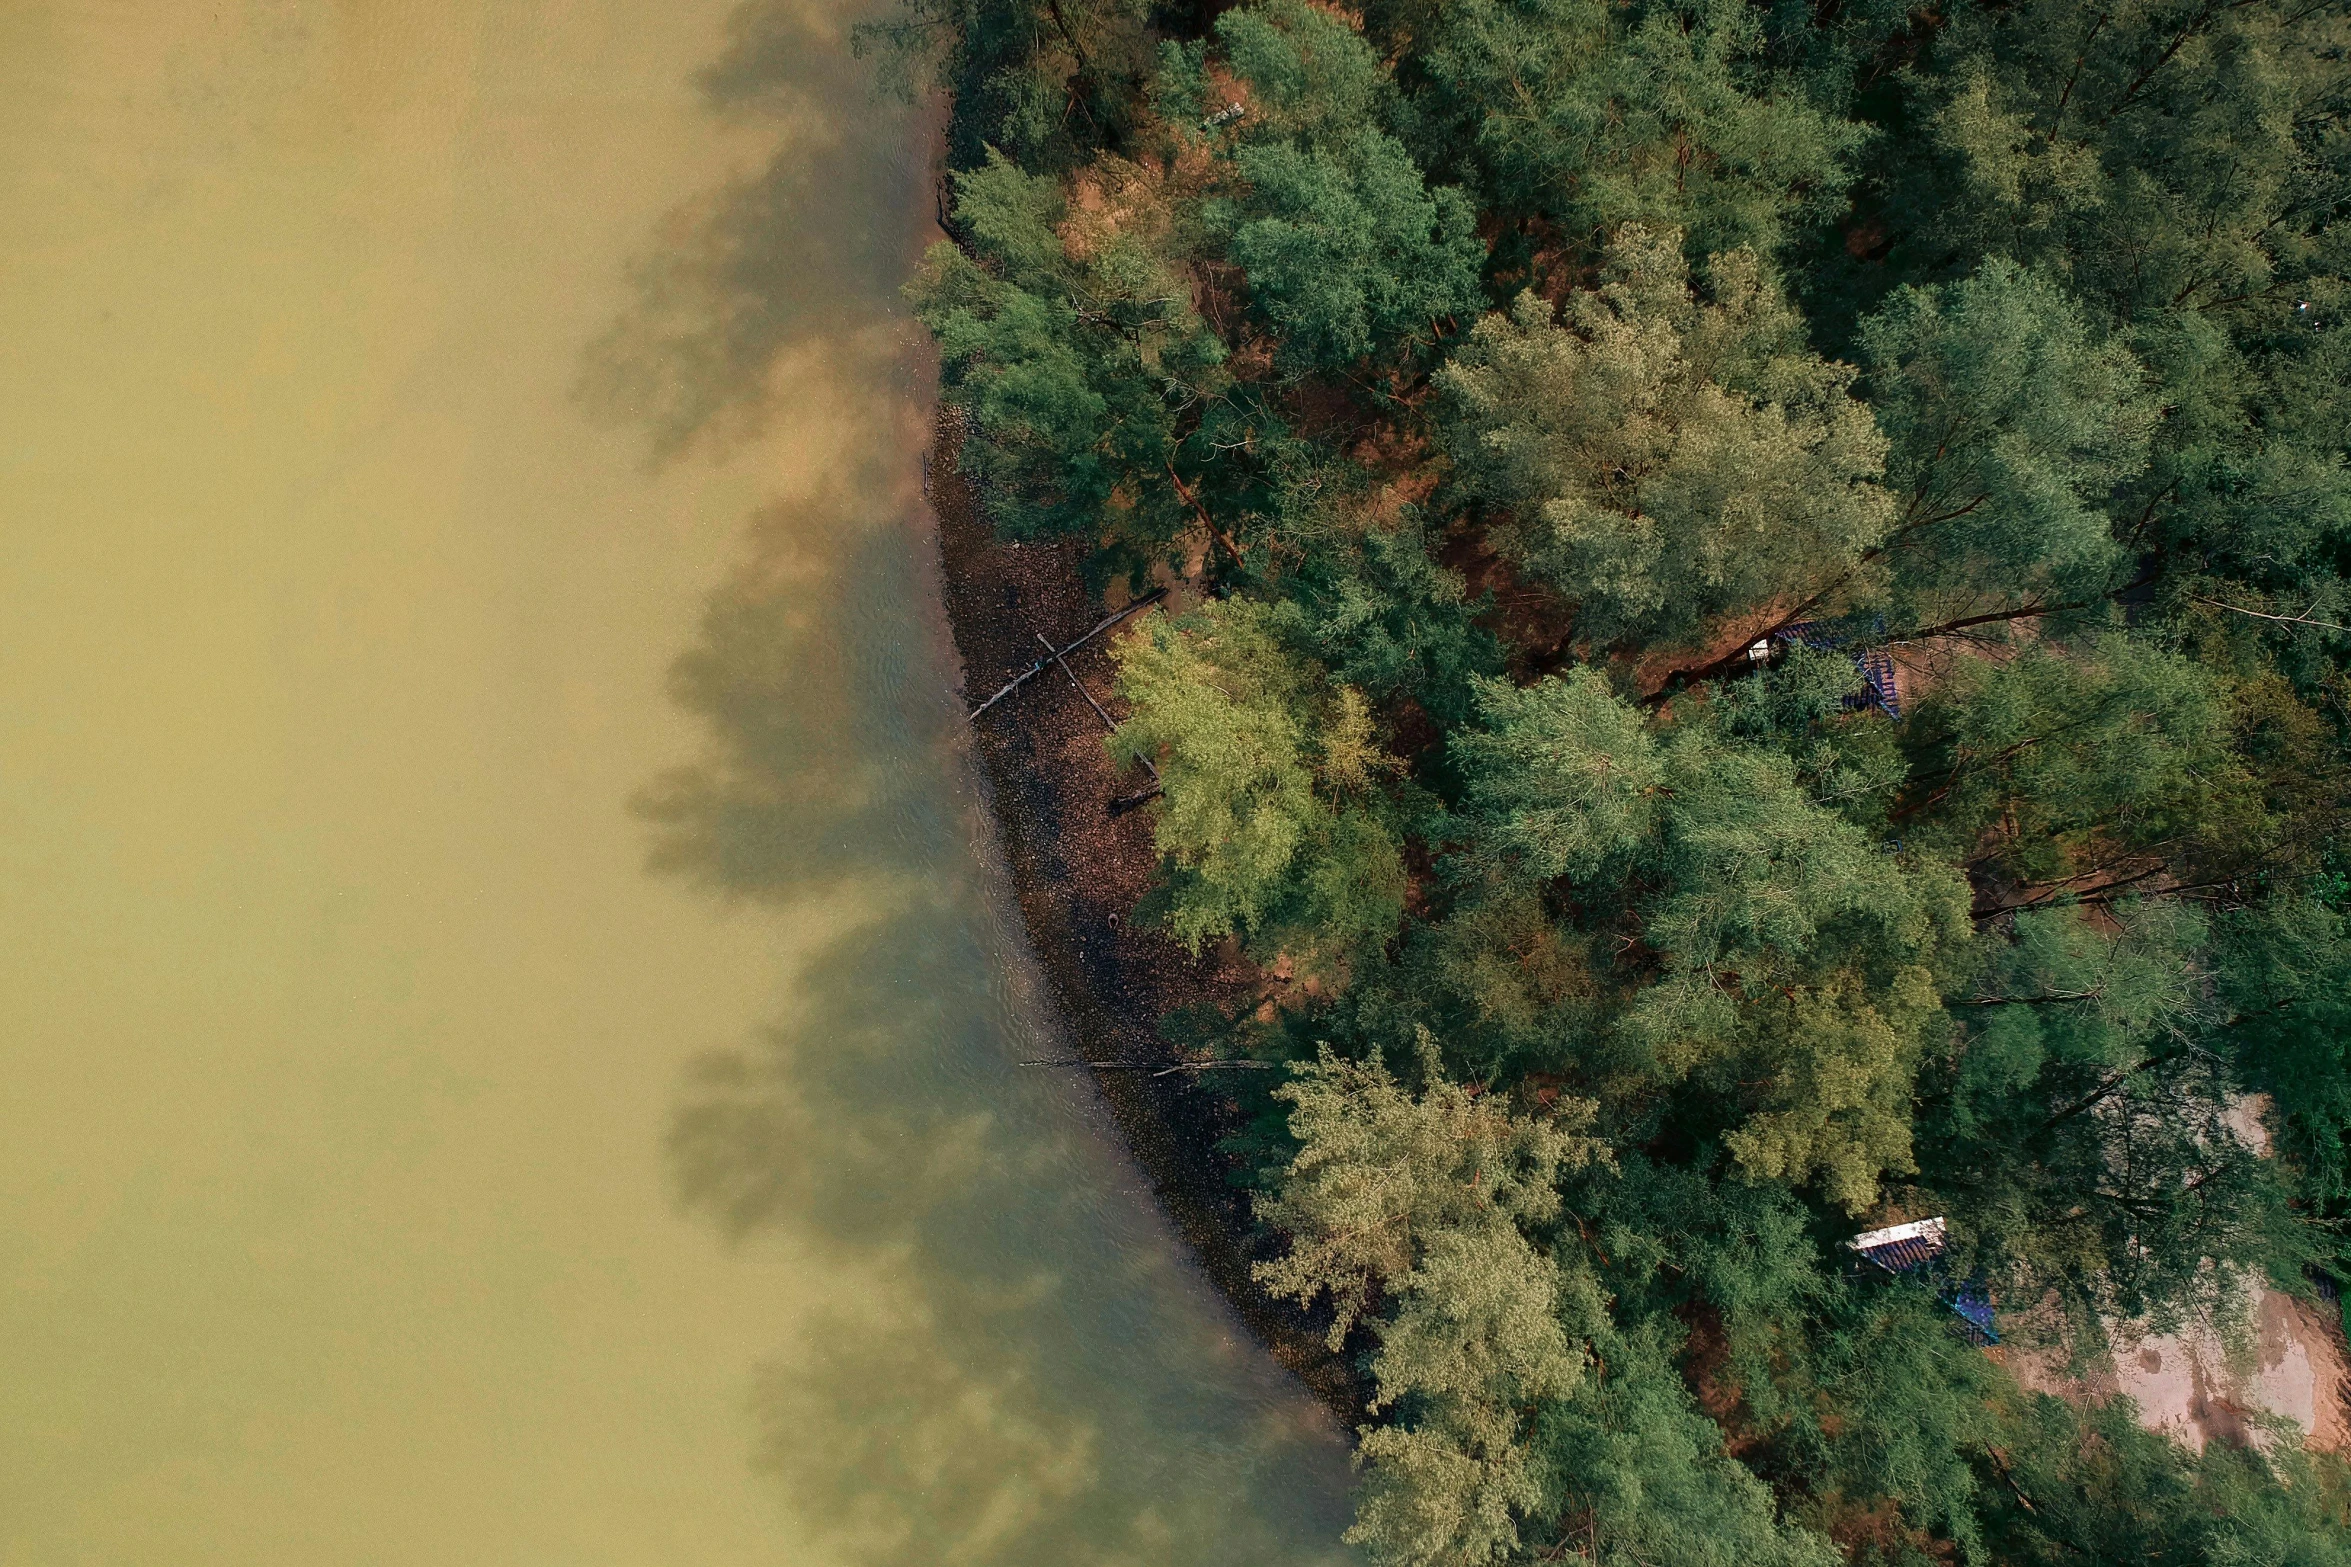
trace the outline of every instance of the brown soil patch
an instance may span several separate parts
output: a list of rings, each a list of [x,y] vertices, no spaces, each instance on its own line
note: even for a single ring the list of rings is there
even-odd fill
[[[2260,1417],[2282,1417],[2303,1432],[2305,1446],[2315,1451],[2351,1452],[2351,1352],[2335,1309],[2272,1290],[2256,1288],[2244,1298],[2250,1355],[2233,1355],[2214,1333],[2191,1328],[2176,1334],[2152,1335],[2118,1344],[2112,1360],[2079,1376],[2067,1376],[2054,1354],[2011,1346],[1996,1352],[2024,1386],[2078,1402],[2097,1403],[2123,1393],[2135,1400],[2141,1425],[2172,1435],[2198,1451],[2210,1441],[2261,1442]]]

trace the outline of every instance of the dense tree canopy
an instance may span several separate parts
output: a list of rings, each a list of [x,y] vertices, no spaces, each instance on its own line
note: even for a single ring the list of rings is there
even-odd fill
[[[961,457],[1006,532],[1087,539],[1099,578],[1161,576],[1191,608],[1124,637],[1115,756],[1157,766],[1155,917],[1193,953],[1226,941],[1270,976],[1263,993],[1208,1026],[1219,1054],[1278,1065],[1232,1087],[1268,1246],[1263,1287],[1314,1311],[1365,1380],[1357,1541],[1380,1563],[2351,1562],[2351,1481],[2287,1435],[2193,1454],[2108,1405],[2028,1392],[2019,1364],[2095,1366],[2122,1336],[2351,1273],[2351,878],[2340,835],[2351,790],[2351,9],[2340,0],[1958,0],[1942,9],[1671,0],[1371,0],[1360,13],[1293,0],[1186,8],[1117,0],[915,0],[870,36],[955,95],[949,234],[912,290],[967,430]],[[1855,1230],[1932,1215],[1948,1225],[1937,1264],[1900,1277],[1850,1261]],[[1949,1305],[1988,1302],[1999,1355]]]
[[[1457,409],[1445,446],[1462,491],[1497,508],[1493,537],[1513,563],[1575,604],[1579,632],[1597,644],[1687,645],[1711,626],[1796,600],[1826,573],[1852,569],[1881,542],[1894,507],[1879,485],[1885,447],[1867,408],[1847,395],[1852,370],[1820,359],[1803,342],[1802,325],[1747,250],[1711,257],[1712,300],[1693,299],[1678,231],[1624,226],[1604,249],[1598,287],[1569,295],[1562,324],[1533,292],[1478,322],[1437,378]]]

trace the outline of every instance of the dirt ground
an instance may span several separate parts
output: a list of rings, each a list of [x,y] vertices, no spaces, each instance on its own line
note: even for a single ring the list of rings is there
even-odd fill
[[[2172,1435],[2199,1452],[2210,1440],[2262,1443],[2261,1416],[2282,1417],[2300,1430],[2308,1448],[2336,1452],[2351,1452],[2351,1371],[2344,1333],[2336,1309],[2255,1285],[2244,1296],[2241,1340],[2232,1348],[2226,1335],[2209,1327],[2118,1342],[2111,1364],[2082,1377],[2067,1376],[2049,1358],[2010,1348],[2001,1355],[2025,1386],[2075,1400],[2102,1400],[2122,1393],[2136,1401],[2142,1425]]]

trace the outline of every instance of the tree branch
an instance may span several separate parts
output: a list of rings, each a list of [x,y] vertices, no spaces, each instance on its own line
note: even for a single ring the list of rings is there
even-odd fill
[[[1215,524],[1204,506],[1176,472],[1171,461],[1167,465],[1167,471],[1179,495],[1193,510],[1197,518],[1212,536],[1229,554],[1236,565],[1245,565],[1244,557],[1238,545],[1221,529]]]
[[[2244,608],[2224,601],[2196,596],[2192,601],[2253,618],[2285,624],[2302,625],[2343,633],[2351,633],[2351,627],[2317,620],[2304,616],[2282,616]]]
[[[2109,1096],[2133,1076],[2186,1054],[2190,1047],[2181,1045],[2146,1058],[2134,1065],[2110,1076],[2090,1094],[2046,1120],[2034,1135],[2045,1134],[2063,1122],[2091,1108]]]
[[[2008,1005],[2046,1005],[2097,999],[2105,994],[2105,987],[2102,985],[2083,991],[2026,996],[1973,997],[1949,1001],[1945,1005],[1963,1007],[1986,1007]]]

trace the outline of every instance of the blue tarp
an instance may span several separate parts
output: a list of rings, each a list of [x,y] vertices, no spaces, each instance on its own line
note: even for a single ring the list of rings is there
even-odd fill
[[[1869,635],[1884,636],[1883,622],[1878,620],[1870,633],[1857,634],[1850,626],[1809,621],[1792,623],[1774,634],[1780,641],[1804,645],[1817,651],[1845,650],[1864,681],[1864,693],[1852,705],[1879,707],[1891,718],[1900,719],[1901,715],[1895,669],[1889,653],[1882,645],[1853,646]]]

